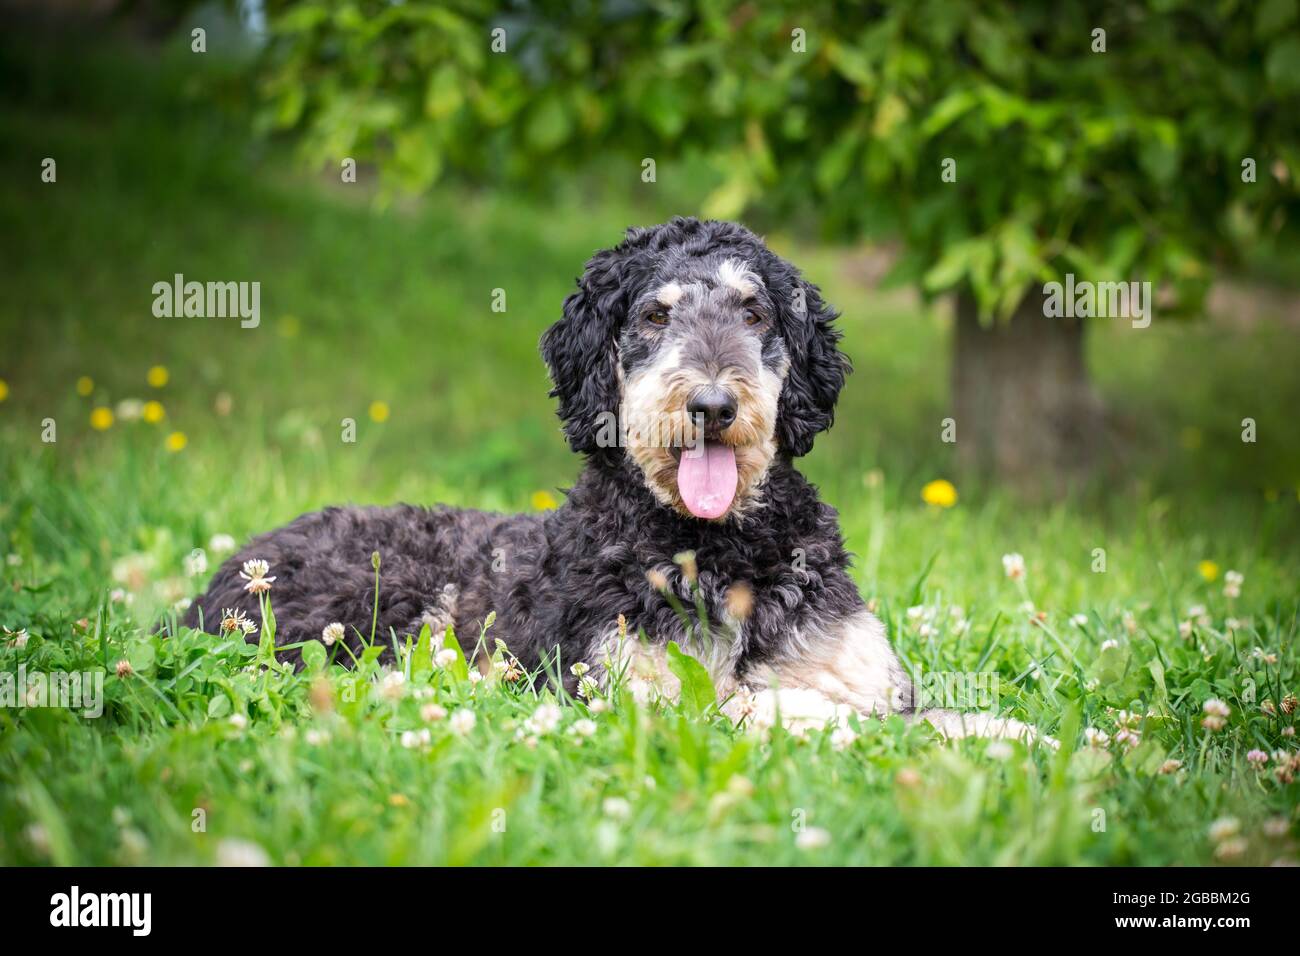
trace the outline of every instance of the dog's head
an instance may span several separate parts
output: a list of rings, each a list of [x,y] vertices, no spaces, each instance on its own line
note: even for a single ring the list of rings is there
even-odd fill
[[[734,223],[679,218],[661,226],[630,229],[620,246],[596,254],[564,305],[563,316],[540,340],[567,439],[575,450],[592,456],[629,455],[659,502],[687,515],[712,521],[741,513],[757,502],[767,470],[776,456],[796,457],[809,452],[816,434],[829,427],[849,365],[837,348],[836,313],[792,265],[773,253],[752,232]]]

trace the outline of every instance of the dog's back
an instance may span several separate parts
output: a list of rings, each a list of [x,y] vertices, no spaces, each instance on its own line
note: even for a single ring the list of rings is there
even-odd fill
[[[286,526],[253,539],[219,568],[206,590],[190,607],[182,623],[214,633],[238,629],[239,616],[260,626],[261,612],[257,595],[249,591],[243,565],[250,560],[267,561],[272,582],[269,596],[277,624],[276,645],[319,639],[330,624],[343,624],[345,642],[354,650],[370,638],[375,615],[376,572],[372,555],[380,554],[378,616],[373,630],[377,644],[390,645],[390,631],[400,636],[418,632],[426,621],[439,636],[447,625],[454,625],[471,647],[490,605],[495,541],[527,539],[540,534],[541,517],[439,507],[425,508],[405,504],[381,507],[332,507],[302,515]],[[296,662],[299,653],[292,651],[282,657]]]

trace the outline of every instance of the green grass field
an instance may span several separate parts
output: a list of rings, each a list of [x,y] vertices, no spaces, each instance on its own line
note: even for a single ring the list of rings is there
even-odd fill
[[[0,672],[106,671],[104,716],[90,720],[63,708],[0,707],[0,863],[555,864],[1256,864],[1298,860],[1293,696],[1300,688],[1295,647],[1300,533],[1300,339],[1273,320],[1094,329],[1089,359],[1122,438],[1094,484],[1063,500],[1029,505],[995,487],[957,486],[958,504],[944,510],[921,502],[923,484],[952,476],[952,448],[939,440],[947,392],[947,314],[865,286],[858,255],[769,227],[773,246],[800,264],[844,313],[845,349],[856,363],[834,427],[804,464],[840,514],[863,594],[875,602],[905,660],[928,671],[995,672],[1003,709],[1062,739],[1059,752],[978,740],[946,745],[899,719],[861,724],[855,738],[747,734],[707,711],[642,707],[616,692],[601,710],[566,701],[553,728],[548,696],[410,656],[400,685],[367,660],[358,670],[284,671],[259,647],[192,633],[165,642],[149,635],[153,621],[206,580],[186,559],[201,547],[215,568],[214,534],[243,538],[328,503],[412,501],[526,511],[558,501],[579,467],[560,437],[536,343],[590,252],[615,242],[624,226],[692,212],[690,187],[638,193],[584,181],[550,199],[451,188],[377,212],[363,181],[354,191],[301,173],[286,150],[190,95],[195,83],[172,66],[114,54],[69,61],[6,49],[0,90],[0,222],[10,250],[0,260],[0,518],[0,624],[16,634],[0,640]],[[188,278],[261,281],[262,325],[243,331],[236,320],[154,318],[151,286],[180,272]],[[1210,699],[1230,710],[1219,730],[1202,726]],[[1008,579],[1001,558],[1023,554],[1025,579]],[[39,181],[45,156],[57,158],[57,183]],[[1237,598],[1224,595],[1229,570],[1245,576]],[[1240,441],[1244,417],[1256,419],[1258,442]],[[506,289],[507,312],[491,311],[492,289]],[[340,440],[346,418],[356,420],[356,443]]]

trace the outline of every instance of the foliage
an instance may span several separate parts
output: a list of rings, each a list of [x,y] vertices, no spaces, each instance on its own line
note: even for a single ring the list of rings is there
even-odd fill
[[[968,286],[986,315],[1010,315],[1029,286],[1075,272],[1097,282],[1131,278],[1169,284],[1174,297],[1161,311],[1197,308],[1213,265],[1260,239],[1296,239],[1300,167],[1300,24],[1296,0],[1028,5],[947,0],[806,5],[695,0],[656,2],[408,3],[287,0],[270,5],[270,37],[261,74],[266,126],[304,130],[304,154],[335,169],[343,156],[378,160],[386,181],[418,191],[453,170],[476,179],[542,182],[548,171],[617,150],[627,182],[637,182],[643,158],[655,159],[661,178],[680,174],[669,159],[699,156],[713,168],[717,185],[703,207],[712,216],[814,217],[837,236],[901,237],[905,255],[895,275],[932,293]],[[1244,159],[1257,163],[1257,182],[1243,183]],[[504,30],[505,51],[492,53],[492,30]],[[955,183],[940,176],[946,159],[955,160]]]

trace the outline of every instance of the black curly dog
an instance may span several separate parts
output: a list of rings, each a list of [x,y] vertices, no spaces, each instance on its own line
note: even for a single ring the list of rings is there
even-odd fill
[[[413,506],[328,508],[256,538],[222,566],[184,621],[217,632],[228,608],[258,618],[258,606],[239,570],[248,558],[270,562],[278,644],[319,639],[328,624],[341,623],[355,652],[372,631],[375,550],[382,555],[377,638],[417,633],[426,621],[439,636],[449,623],[470,651],[490,610],[497,614],[487,642],[501,638],[525,668],[560,675],[571,692],[578,684],[569,665],[586,662],[597,688],[616,670],[641,691],[671,695],[679,688],[665,666],[665,646],[673,639],[706,663],[732,716],[818,725],[857,714],[918,713],[913,685],[851,579],[836,515],[792,464],[832,422],[837,397],[851,366],[838,347],[837,314],[798,270],[740,224],[682,218],[655,227],[629,229],[621,245],[595,254],[541,344],[567,441],[587,462],[561,508],[535,516]],[[942,711],[923,712],[942,734],[1032,734],[1016,721]],[[689,608],[693,602],[692,577],[707,611],[708,628],[681,620],[664,591]],[[621,614],[632,636],[619,639]]]

